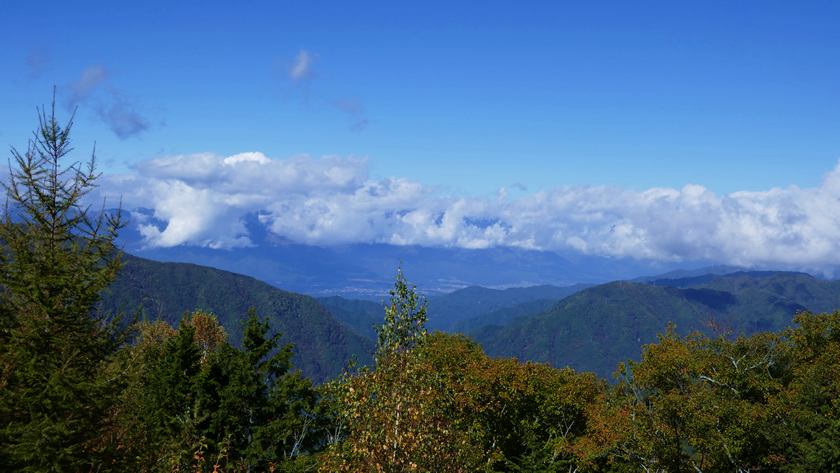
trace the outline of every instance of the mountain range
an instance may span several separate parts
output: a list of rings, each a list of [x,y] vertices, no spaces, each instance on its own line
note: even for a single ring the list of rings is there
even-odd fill
[[[447,321],[436,325],[448,331],[467,333],[481,343],[486,353],[492,356],[515,357],[523,361],[549,362],[558,367],[570,366],[580,371],[590,371],[608,379],[619,361],[638,360],[642,345],[657,342],[657,334],[664,333],[670,323],[675,324],[678,333],[687,334],[696,330],[713,336],[712,324],[735,334],[782,330],[792,323],[793,315],[802,310],[825,312],[840,306],[840,281],[824,281],[803,273],[771,271],[751,272],[737,271],[726,275],[709,274],[676,278],[652,278],[657,285],[639,282],[617,281],[602,285],[555,288],[555,298],[546,295],[546,288],[510,289],[503,291],[484,288],[469,288],[429,299],[429,328],[435,328],[434,320]],[[335,297],[318,300],[349,327],[361,319],[353,308],[365,306],[365,323],[372,324],[382,317],[381,306],[365,301],[355,301]],[[476,313],[482,313],[470,319],[465,317]],[[572,294],[563,298],[563,291]]]
[[[317,383],[336,375],[354,355],[362,365],[370,362],[376,336],[374,328],[384,317],[383,301],[401,263],[410,280],[428,299],[428,329],[467,333],[481,343],[488,354],[567,366],[609,377],[619,361],[638,358],[643,344],[653,343],[672,321],[683,335],[698,330],[710,333],[709,323],[730,327],[736,333],[784,329],[798,310],[829,311],[840,305],[840,283],[821,280],[804,273],[747,270],[726,266],[669,270],[657,276],[637,277],[644,264],[619,261],[608,271],[602,270],[610,261],[593,258],[567,259],[553,253],[513,249],[461,250],[380,245],[354,245],[343,248],[321,248],[270,241],[270,237],[251,234],[255,246],[224,251],[197,247],[143,248],[137,235],[122,242],[148,258],[125,254],[126,268],[102,302],[106,310],[140,311],[145,319],[159,318],[176,325],[185,311],[200,309],[216,314],[234,342],[241,338],[240,321],[251,307],[270,320],[273,330],[284,333],[282,343],[296,343],[294,364]],[[601,283],[603,279],[619,274],[631,275],[636,279]]]

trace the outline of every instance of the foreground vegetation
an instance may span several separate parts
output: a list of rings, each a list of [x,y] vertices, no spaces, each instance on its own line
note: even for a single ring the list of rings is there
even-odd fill
[[[232,343],[214,315],[198,310],[185,314],[176,328],[162,321],[136,321],[96,310],[102,293],[117,278],[122,262],[113,241],[123,222],[102,212],[91,214],[79,204],[96,179],[93,159],[85,171],[59,162],[69,151],[70,122],[64,129],[42,111],[40,127],[24,155],[12,150],[16,166],[6,187],[9,202],[0,227],[0,286],[0,463],[5,471],[52,472],[123,471],[367,471],[371,472],[550,471],[834,471],[840,467],[840,312],[796,315],[793,327],[779,333],[736,334],[718,325],[712,337],[697,332],[682,338],[673,326],[655,343],[644,346],[641,361],[619,364],[613,384],[588,373],[486,355],[470,337],[426,331],[426,305],[399,272],[391,295],[384,324],[378,328],[374,365],[358,369],[351,363],[343,376],[315,386],[291,366],[292,349],[253,311],[243,315],[240,349]]]

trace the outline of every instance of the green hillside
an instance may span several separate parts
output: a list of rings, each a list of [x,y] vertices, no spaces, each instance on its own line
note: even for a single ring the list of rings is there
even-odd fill
[[[377,336],[373,326],[382,324],[385,316],[384,305],[380,301],[379,303],[365,300],[347,299],[339,296],[332,296],[330,297],[320,297],[316,300],[335,317],[353,332],[369,338],[375,340]]]
[[[105,294],[101,305],[105,311],[121,308],[130,313],[142,306],[142,316],[151,319],[159,318],[177,326],[184,311],[199,309],[215,314],[230,336],[232,342],[238,344],[242,337],[241,321],[250,308],[256,308],[259,317],[269,317],[272,330],[283,333],[282,343],[295,343],[293,364],[314,381],[319,382],[339,374],[352,355],[358,355],[360,363],[367,364],[372,361],[373,341],[349,330],[337,320],[312,297],[284,291],[256,279],[212,268],[185,263],[161,263],[124,254],[125,266],[119,279],[110,286],[110,293]]]
[[[779,295],[814,312],[829,312],[840,306],[840,281],[826,281],[818,279],[803,273],[778,273],[764,279],[739,275],[735,275],[718,278],[701,287],[729,292],[739,295],[761,292]]]
[[[588,284],[578,284],[568,287],[561,287],[546,285],[518,288],[510,288],[502,290],[473,286],[435,297],[429,299],[429,316],[428,327],[434,330],[453,331],[456,323],[472,319],[478,316],[539,299],[546,299],[561,300],[581,290],[593,286]]]
[[[593,285],[589,284],[577,284],[569,287],[561,287],[546,285],[520,288],[494,289],[477,286],[473,286],[457,290],[450,293],[428,298],[428,321],[427,325],[430,330],[440,330],[454,333],[461,332],[466,333],[483,325],[494,324],[503,325],[518,316],[542,311],[557,301]],[[385,313],[383,303],[332,296],[317,298],[318,302],[322,305],[351,330],[359,334],[376,339],[373,324],[380,325],[383,321]],[[539,299],[543,302],[533,303]]]
[[[505,327],[491,326],[482,327],[471,333],[490,356],[516,357],[523,361],[549,362],[559,368],[568,366],[584,372],[594,372],[607,377],[614,371],[618,362],[631,358],[637,358],[642,344],[656,341],[656,334],[664,331],[669,321],[676,323],[678,327],[696,326],[707,314],[704,306],[691,302],[677,288],[652,286],[644,283],[614,282],[584,290],[561,301],[542,313],[517,318]]]
[[[481,327],[490,325],[505,326],[517,317],[543,312],[557,303],[558,299],[538,299],[536,300],[522,303],[512,307],[505,308],[484,314],[465,321],[458,322],[449,330],[453,333],[469,333]]]
[[[643,344],[655,342],[657,334],[664,332],[669,322],[676,324],[678,333],[686,334],[696,330],[709,331],[707,324],[711,320],[738,333],[754,333],[760,331],[778,331],[789,325],[796,312],[809,309],[819,312],[828,311],[838,306],[839,283],[822,281],[800,273],[778,273],[769,277],[755,278],[742,274],[718,278],[706,284],[685,289],[641,283],[615,282],[583,290],[540,313],[517,317],[506,326],[485,326],[469,332],[491,356],[517,357],[522,361],[550,362],[556,367],[570,366],[579,371],[592,371],[607,378],[614,371],[618,362],[638,358]]]

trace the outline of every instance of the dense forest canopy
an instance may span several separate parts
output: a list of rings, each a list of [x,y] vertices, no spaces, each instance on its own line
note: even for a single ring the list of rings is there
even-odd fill
[[[123,260],[113,241],[122,224],[118,217],[84,208],[79,202],[97,178],[93,156],[86,167],[66,163],[72,119],[62,129],[52,109],[49,115],[42,108],[39,127],[24,154],[12,149],[13,167],[6,189],[8,201],[0,226],[0,280],[0,462],[7,471],[44,472],[135,471],[425,471],[429,472],[492,471],[835,471],[840,469],[840,312],[800,312],[787,330],[746,335],[712,323],[711,335],[695,332],[682,337],[672,325],[656,342],[643,346],[641,361],[618,364],[614,383],[573,369],[487,356],[480,345],[467,336],[426,331],[427,305],[399,271],[386,308],[384,324],[376,328],[377,342],[372,364],[362,368],[349,361],[343,375],[316,386],[291,364],[294,347],[273,331],[268,319],[253,311],[243,312],[236,346],[215,315],[197,308],[183,315],[176,327],[161,320],[139,320],[97,310],[102,292],[118,279]]]

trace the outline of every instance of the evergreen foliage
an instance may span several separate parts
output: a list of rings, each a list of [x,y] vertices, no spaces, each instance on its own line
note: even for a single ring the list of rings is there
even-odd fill
[[[144,368],[127,402],[133,403],[124,422],[139,426],[132,434],[133,455],[140,458],[142,469],[149,471],[171,471],[192,468],[198,471],[211,471],[215,467],[246,471],[283,471],[306,462],[305,455],[317,449],[321,440],[321,423],[316,414],[316,396],[310,382],[291,367],[292,345],[277,348],[280,334],[267,338],[268,321],[260,321],[252,310],[243,323],[243,349],[234,348],[226,339],[205,353],[202,349],[210,346],[195,328],[201,324],[209,334],[219,333],[214,317],[198,311],[186,316],[178,330],[162,330],[170,334],[154,343],[139,344],[133,348],[144,361]],[[153,339],[154,324],[146,324],[141,339]]]
[[[179,325],[183,312],[199,310],[214,314],[233,345],[240,347],[243,339],[243,326],[241,322],[251,308],[256,308],[259,315],[269,318],[273,330],[284,333],[285,343],[294,342],[296,346],[292,362],[307,377],[318,383],[341,374],[345,361],[355,354],[363,364],[371,364],[375,344],[373,340],[354,333],[344,327],[311,297],[282,290],[250,277],[187,263],[164,263],[141,258],[124,253],[122,259],[125,264],[119,278],[110,285],[110,293],[103,294],[102,308],[106,310],[133,310],[141,306],[141,316],[153,320],[159,319],[173,326]]]
[[[96,185],[95,154],[85,166],[65,161],[71,150],[69,136],[73,122],[72,117],[63,128],[56,121],[54,100],[50,115],[42,107],[39,111],[39,126],[23,155],[13,148],[9,181],[5,186],[7,201],[0,225],[0,285],[3,289],[0,300],[0,463],[12,471],[73,471],[91,468],[107,459],[109,453],[98,447],[97,438],[107,423],[110,406],[121,388],[119,377],[112,373],[110,364],[129,333],[116,317],[109,317],[95,309],[101,293],[116,277],[121,266],[120,254],[113,241],[122,225],[118,213],[114,216],[90,212],[80,201]]]

